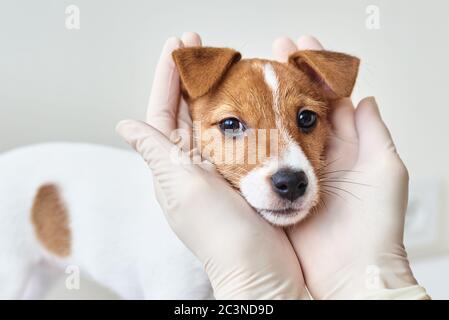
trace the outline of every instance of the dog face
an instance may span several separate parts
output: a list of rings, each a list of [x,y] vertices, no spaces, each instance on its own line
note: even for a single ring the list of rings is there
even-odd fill
[[[320,186],[317,174],[324,165],[324,153],[330,126],[327,117],[332,100],[350,95],[356,78],[359,60],[346,54],[324,51],[299,51],[290,56],[288,63],[257,59],[240,59],[240,54],[231,49],[198,47],[179,49],[172,54],[179,71],[184,96],[188,103],[194,126],[195,145],[204,157],[210,159],[219,171],[265,219],[276,225],[285,226],[296,223],[305,217],[320,199]]]

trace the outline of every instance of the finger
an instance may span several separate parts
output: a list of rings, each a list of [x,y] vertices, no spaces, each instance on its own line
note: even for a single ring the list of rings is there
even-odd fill
[[[295,44],[290,38],[286,37],[281,37],[276,39],[273,43],[272,48],[272,52],[275,59],[276,60],[280,62],[287,62],[288,60],[289,55],[293,53],[298,50]]]
[[[179,106],[177,120],[177,128],[186,131],[190,131],[192,127],[192,122],[188,105],[183,98],[181,100]],[[181,38],[183,42],[185,47],[200,46],[202,45],[201,39],[199,35],[193,32],[185,32]]]
[[[191,138],[192,122],[190,114],[188,105],[185,100],[181,98],[178,111],[177,122],[177,128],[183,132],[181,136],[182,140],[178,146],[184,150],[189,151],[193,147]],[[185,47],[201,46],[202,42],[200,37],[197,33],[191,32],[187,32],[182,35],[181,39]]]
[[[167,136],[176,128],[176,116],[180,93],[179,76],[172,57],[172,52],[177,49],[183,46],[183,44],[180,39],[174,37],[168,39],[165,44],[163,49],[156,69],[147,112],[147,122]]]
[[[156,177],[173,172],[180,169],[180,164],[184,164],[189,162],[190,158],[175,145],[162,133],[150,125],[140,121],[130,120],[123,120],[117,124],[116,130],[125,140],[129,144],[142,156]]]
[[[298,39],[296,44],[299,51],[300,50],[324,50],[324,48],[321,44],[315,37],[309,36],[303,36]]]
[[[350,142],[357,142],[357,132],[355,124],[355,111],[351,99],[347,98],[343,98],[336,101],[332,104],[329,118],[331,123],[334,135],[338,138]]]
[[[189,108],[186,102],[183,99],[180,103],[178,116],[177,123],[178,128],[177,129],[181,134],[181,140],[178,145],[182,149],[185,151],[191,150],[194,146],[192,135],[192,126],[193,126],[189,111]]]
[[[390,133],[382,119],[380,113],[377,103],[373,97],[363,98],[358,105],[355,114],[355,119],[356,127],[359,138],[359,157],[371,157],[386,149],[391,148],[395,149]]]
[[[197,33],[191,32],[186,32],[182,35],[181,39],[185,47],[190,47],[201,46],[202,44],[201,38]]]

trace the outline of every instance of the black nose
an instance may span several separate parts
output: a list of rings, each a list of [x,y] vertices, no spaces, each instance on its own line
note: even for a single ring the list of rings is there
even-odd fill
[[[308,180],[306,174],[302,171],[295,171],[283,169],[275,173],[271,178],[274,191],[281,197],[293,201],[304,194],[306,190],[308,184]]]

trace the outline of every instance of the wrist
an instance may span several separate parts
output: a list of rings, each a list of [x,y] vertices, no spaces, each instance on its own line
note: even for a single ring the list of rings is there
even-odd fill
[[[308,300],[310,297],[301,276],[300,278],[293,275],[281,275],[274,272],[266,273],[250,272],[240,269],[231,271],[233,272],[208,273],[214,292],[215,298],[219,300]]]
[[[414,287],[418,285],[410,266],[405,250],[402,245],[396,250],[392,250],[387,253],[378,253],[371,259],[367,259],[359,268],[360,275],[356,278],[360,279],[360,283],[359,290],[354,292],[353,298],[358,299],[368,296],[377,292],[386,292],[393,291],[405,288]]]
[[[367,291],[382,289],[398,289],[417,285],[418,284],[412,272],[408,258],[404,248],[403,247],[395,253],[383,253],[376,256],[375,262],[371,267],[366,269],[367,286]]]
[[[386,290],[393,290],[410,287],[419,285],[414,277],[408,260],[404,250],[398,250],[398,253],[384,253],[373,255],[360,257],[347,264],[335,271],[325,279],[313,284],[307,283],[309,289],[313,297],[319,299],[363,299],[373,293]]]
[[[424,288],[418,285],[414,285],[410,286],[396,289],[386,289],[374,290],[367,293],[357,298],[367,300],[430,300],[431,298],[427,293]]]
[[[291,266],[287,269],[275,266],[268,271],[269,264],[259,264],[255,265],[242,263],[241,265],[234,265],[225,267],[226,263],[214,263],[217,261],[210,260],[204,266],[205,270],[211,282],[215,298],[219,300],[280,300],[295,300],[310,299],[299,266],[286,263]]]
[[[309,300],[310,298],[305,286],[298,286],[297,284],[286,282],[282,284],[277,284],[276,286],[270,285],[262,285],[256,281],[253,285],[245,286],[235,286],[231,284],[231,286],[224,286],[217,288],[214,287],[214,295],[217,300]]]

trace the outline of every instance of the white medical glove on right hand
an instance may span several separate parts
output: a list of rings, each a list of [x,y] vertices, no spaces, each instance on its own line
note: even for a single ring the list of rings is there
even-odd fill
[[[383,292],[387,289],[397,289],[418,285],[411,271],[403,242],[404,226],[408,195],[408,173],[396,150],[389,133],[381,118],[374,98],[365,98],[355,110],[349,100],[340,101],[335,107],[341,118],[348,117],[348,113],[352,112],[353,116],[343,122],[347,124],[347,120],[354,122],[354,137],[342,136],[351,129],[339,126],[343,131],[332,137],[329,147],[330,166],[320,176],[324,192],[324,205],[312,216],[288,233],[296,249],[305,272],[308,288],[314,297],[325,299],[347,299],[382,298],[383,293],[376,296],[375,292]]]
[[[382,120],[374,98],[365,98],[354,108],[350,99],[344,99],[333,105],[330,119],[333,129],[326,156],[329,165],[319,173],[325,203],[304,221],[288,231],[289,236],[300,260],[307,286],[312,296],[319,299],[424,299],[428,298],[424,289],[418,285],[411,271],[403,241],[404,227],[408,196],[408,172],[397,152],[388,129]],[[296,46],[291,40],[282,39],[275,44],[274,53],[281,60],[288,55],[289,51],[304,50],[323,50],[316,38],[302,37]]]
[[[273,227],[259,216],[233,188],[214,170],[212,165],[207,163],[193,164],[189,155],[170,142],[162,133],[142,122],[128,120],[120,122],[117,128],[120,135],[141,154],[149,166],[158,185],[157,197],[169,224],[176,234],[197,257],[201,261],[210,280],[217,299],[295,299],[308,298],[300,266],[294,251],[284,231],[280,228]]]

